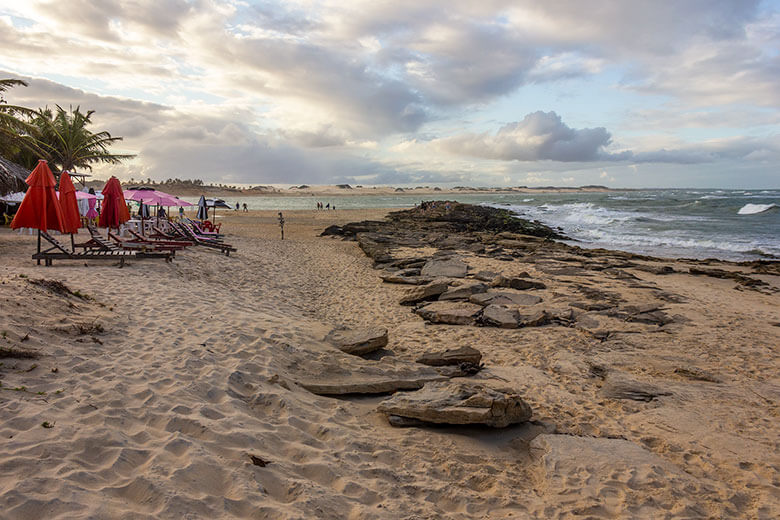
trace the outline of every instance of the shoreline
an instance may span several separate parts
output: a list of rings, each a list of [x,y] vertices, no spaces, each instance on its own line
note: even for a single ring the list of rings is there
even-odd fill
[[[329,226],[382,218],[388,210],[285,211],[285,241],[280,240],[276,211],[226,212],[222,228],[239,251],[228,257],[201,248],[182,251],[173,263],[133,260],[123,268],[64,261],[40,268],[30,259],[36,237],[0,230],[0,286],[2,346],[38,352],[38,359],[3,358],[0,374],[0,503],[13,518],[77,518],[116,516],[274,518],[541,518],[587,513],[596,518],[641,516],[770,517],[780,515],[777,444],[780,352],[779,275],[725,262],[697,274],[700,264],[558,247],[552,242],[504,234],[455,235],[430,229],[419,236],[367,234],[379,246],[317,235]],[[533,420],[506,427],[447,426],[395,428],[376,407],[387,395],[320,395],[311,388],[364,388],[379,378],[384,385],[417,368],[420,356],[465,346],[478,348],[483,366],[475,375],[448,379],[447,385],[474,383],[496,390],[511,389],[531,407]],[[400,304],[417,285],[382,282],[396,261],[405,266],[453,257],[469,266],[465,277],[446,278],[450,289],[466,290],[492,274],[537,284],[521,290],[499,285],[487,289],[511,294],[525,305],[506,309],[523,317],[523,327],[503,328],[481,316],[457,325],[419,311],[433,302],[441,316],[448,305],[474,310],[470,301],[424,301],[411,306]],[[387,345],[364,357],[344,353],[324,339],[338,327],[387,329]],[[60,281],[70,292],[55,292],[40,279]],[[739,276],[769,284],[752,285]]]

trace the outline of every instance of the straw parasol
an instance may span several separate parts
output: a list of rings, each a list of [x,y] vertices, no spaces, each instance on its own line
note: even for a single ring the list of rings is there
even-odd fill
[[[38,253],[40,253],[40,231],[46,231],[50,229],[64,231],[63,215],[60,204],[55,192],[56,182],[46,160],[39,160],[38,164],[25,181],[30,186],[11,224],[12,229],[25,228],[23,227],[38,229]]]
[[[27,187],[25,180],[31,172],[25,168],[0,156],[0,195],[21,191],[25,191]]]

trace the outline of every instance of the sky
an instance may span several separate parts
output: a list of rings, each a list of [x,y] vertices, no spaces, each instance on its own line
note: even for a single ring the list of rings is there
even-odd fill
[[[92,173],[101,179],[115,174],[122,180],[181,178],[228,184],[375,184],[401,186],[579,186],[596,184],[619,188],[780,188],[780,0],[593,0],[479,0],[372,0],[213,1],[209,0],[0,0],[0,78],[21,78],[30,84],[5,92],[7,102],[30,107],[71,106],[93,111],[93,129],[124,138],[112,151],[137,155],[119,166],[97,165]]]

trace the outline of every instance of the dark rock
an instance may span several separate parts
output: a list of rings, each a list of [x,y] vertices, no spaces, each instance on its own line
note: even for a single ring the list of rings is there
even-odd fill
[[[509,287],[517,290],[538,289],[545,289],[546,285],[540,282],[536,282],[523,277],[506,277],[502,275],[498,275],[491,283],[491,286],[496,287]]]
[[[342,351],[354,355],[363,355],[385,347],[388,342],[388,332],[386,328],[378,327],[355,329],[340,328],[332,330],[325,338],[326,341],[332,344]]]
[[[401,305],[414,305],[420,302],[436,298],[447,290],[449,284],[445,281],[433,281],[433,282],[410,289],[400,301]]]
[[[384,282],[389,283],[413,285],[421,285],[430,283],[433,279],[428,277],[414,276],[409,275],[409,276],[396,273],[388,273],[380,275],[380,277]]]
[[[481,281],[490,282],[499,274],[492,271],[478,271],[474,276],[474,278]]]
[[[511,424],[528,421],[532,414],[531,407],[516,393],[505,390],[498,390],[471,383],[457,383],[450,381],[446,382],[428,383],[420,390],[415,392],[399,392],[384,401],[376,409],[388,415],[421,421],[425,423],[448,424],[481,424],[493,427],[505,427]]]
[[[328,236],[335,235],[339,236],[343,235],[343,231],[341,226],[335,225],[331,225],[326,228],[323,231],[320,235],[321,236]]]
[[[474,324],[476,318],[482,309],[480,306],[466,302],[434,302],[420,308],[416,309],[416,313],[424,319],[433,323],[438,323],[458,325],[467,325]]]
[[[427,353],[417,359],[417,362],[427,365],[435,366],[460,365],[462,363],[472,363],[477,365],[481,362],[482,355],[480,351],[468,346],[464,346],[456,349],[447,349],[443,351],[433,352]]]
[[[484,293],[487,289],[487,285],[483,283],[467,283],[456,287],[451,287],[446,291],[440,295],[438,299],[441,301],[445,300],[468,299],[472,294]]]
[[[550,323],[551,317],[546,311],[542,310],[533,314],[527,315],[520,315],[518,320],[519,326],[524,327],[536,327],[545,325]]]
[[[485,307],[481,319],[482,323],[486,325],[510,329],[519,327],[519,314],[516,309],[505,305],[492,304]]]

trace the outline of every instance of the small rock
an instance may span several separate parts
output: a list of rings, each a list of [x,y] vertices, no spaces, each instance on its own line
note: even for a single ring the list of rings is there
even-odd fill
[[[516,309],[505,305],[491,304],[484,308],[482,316],[482,322],[486,325],[509,329],[514,328],[518,328],[519,314]]]
[[[499,274],[492,271],[478,271],[474,276],[474,278],[481,281],[490,282]]]
[[[464,346],[456,349],[447,349],[443,351],[427,353],[417,359],[418,363],[434,366],[458,365],[461,363],[472,363],[476,365],[480,363],[482,356],[481,351],[468,346]]]
[[[361,355],[369,353],[382,348],[388,344],[388,332],[386,328],[378,327],[373,328],[353,329],[340,328],[332,330],[325,338],[326,341],[332,344],[342,351],[354,355]]]
[[[477,315],[483,309],[479,306],[471,303],[463,302],[433,302],[414,311],[424,319],[433,323],[439,323],[459,325],[469,325],[474,323]]]
[[[606,378],[602,391],[606,397],[614,399],[626,399],[649,402],[660,396],[671,395],[671,392],[665,391],[657,386],[634,378],[624,374],[610,373]]]
[[[446,291],[448,287],[448,283],[445,281],[433,281],[433,282],[410,289],[400,301],[400,305],[413,305],[423,301],[435,298]]]
[[[456,383],[449,381],[428,383],[420,390],[415,392],[400,392],[380,403],[377,410],[388,415],[430,423],[445,424],[482,424],[493,427],[505,427],[511,424],[528,421],[532,414],[531,408],[518,394],[505,390],[498,390],[471,383]]]
[[[468,265],[458,258],[447,258],[443,259],[434,259],[429,261],[422,267],[421,276],[438,277],[463,278],[466,276],[468,269]]]

